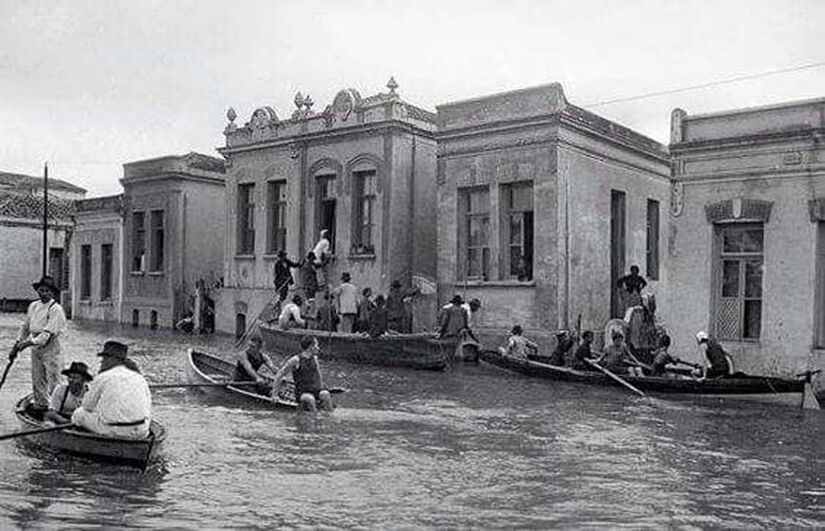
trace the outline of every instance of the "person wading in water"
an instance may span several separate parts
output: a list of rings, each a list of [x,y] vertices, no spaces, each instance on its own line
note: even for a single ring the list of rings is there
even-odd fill
[[[318,407],[329,412],[333,407],[330,392],[325,388],[317,356],[320,349],[317,340],[309,335],[301,339],[302,352],[288,359],[279,369],[274,378],[274,389],[276,393],[287,372],[291,370],[295,387],[295,399],[304,410],[311,411],[316,411]]]

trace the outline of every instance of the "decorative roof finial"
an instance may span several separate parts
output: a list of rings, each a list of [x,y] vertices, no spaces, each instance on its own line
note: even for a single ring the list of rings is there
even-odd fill
[[[237,117],[237,113],[233,107],[229,107],[226,113],[226,116],[229,122],[234,122]]]
[[[396,90],[399,86],[393,76],[391,76],[386,85],[386,86],[390,91],[390,95],[396,95]]]
[[[315,103],[312,99],[310,95],[307,95],[304,99],[304,106],[306,107],[307,113],[311,113],[311,108],[314,104]]]
[[[299,111],[304,104],[304,98],[300,91],[296,93],[293,101],[296,107]]]

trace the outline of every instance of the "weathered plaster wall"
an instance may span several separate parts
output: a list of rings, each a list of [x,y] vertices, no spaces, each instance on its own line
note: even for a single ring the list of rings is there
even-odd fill
[[[42,223],[17,219],[0,220],[0,285],[0,298],[11,299],[34,300],[36,294],[30,285],[39,279],[42,267]],[[59,230],[51,229],[47,233],[48,247],[53,248],[64,248],[65,234],[63,229]]]
[[[121,263],[121,219],[119,215],[101,214],[92,213],[78,217],[71,243],[71,283],[73,295],[72,319],[82,319],[118,322],[120,318],[121,306],[120,271]],[[102,276],[102,244],[112,244],[112,263],[111,296],[108,300],[101,300]],[[80,298],[82,277],[81,258],[81,249],[83,245],[91,245],[92,256],[91,261],[91,296],[85,300]]]

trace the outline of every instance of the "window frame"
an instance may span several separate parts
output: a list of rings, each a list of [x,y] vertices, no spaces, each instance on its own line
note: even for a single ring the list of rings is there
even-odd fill
[[[165,232],[165,211],[162,209],[154,209],[150,211],[150,241],[151,245],[150,264],[150,273],[160,273],[165,271],[165,247],[166,243]]]
[[[491,267],[490,261],[491,251],[491,231],[492,227],[491,210],[491,190],[489,185],[459,188],[459,250],[458,254],[461,258],[457,278],[469,281],[490,281]],[[479,222],[483,228],[486,221],[486,241],[476,245],[471,245],[471,236],[474,222]],[[486,210],[472,211],[472,198],[473,194],[486,194]],[[471,254],[474,250],[478,254],[479,274],[471,274]]]
[[[714,303],[713,318],[714,332],[720,340],[755,343],[759,342],[761,337],[764,302],[764,292],[765,234],[763,222],[744,222],[716,224],[716,237],[713,259],[716,270],[713,287]],[[744,234],[758,229],[760,236],[760,250],[725,250],[726,234]],[[725,290],[730,284],[726,283],[726,262],[736,263],[736,296],[725,296]],[[748,266],[755,263],[759,271],[759,296],[747,295],[749,274]],[[747,308],[749,302],[758,302],[759,319],[756,325],[756,334],[746,335],[748,331]],[[729,334],[723,321],[723,314],[733,312],[728,307],[735,305],[736,316],[733,326],[737,331],[733,334]]]
[[[255,254],[255,183],[239,183],[237,187],[238,189],[237,204],[237,225],[236,254],[246,256]]]
[[[100,277],[100,301],[108,301],[112,300],[113,284],[114,258],[114,245],[111,243],[105,243],[100,245],[100,262],[101,266]],[[107,254],[103,249],[109,249],[107,261]]]
[[[660,230],[660,202],[654,199],[648,198],[647,203],[646,228],[646,275],[648,279],[656,281],[659,280],[660,268],[659,236]]]
[[[352,177],[354,184],[354,193],[352,254],[375,254],[375,215],[378,198],[377,188],[378,176],[377,169],[373,168],[352,171]],[[371,185],[368,187],[364,184],[369,177]],[[365,221],[365,206],[368,206],[368,213]]]
[[[501,184],[499,196],[501,215],[501,223],[500,227],[502,248],[504,252],[500,263],[503,278],[509,280],[517,280],[521,282],[529,282],[533,281],[535,253],[535,212],[534,183],[530,181],[517,181]],[[529,209],[520,209],[514,205],[515,191],[529,189]],[[514,249],[519,249],[519,255],[523,258],[530,254],[529,264],[525,259],[524,266],[525,271],[513,271],[513,253]],[[514,243],[512,228],[514,218],[519,220],[519,241]],[[528,229],[528,219],[530,226],[529,232]]]
[[[144,273],[146,266],[146,211],[132,211],[132,248],[131,271],[134,273]],[[138,218],[140,221],[138,224]]]
[[[288,230],[287,207],[288,209],[288,189],[286,180],[273,180],[267,182],[267,253],[274,254],[281,250],[286,250],[286,246]]]
[[[80,261],[80,287],[79,300],[84,301],[91,301],[92,295],[92,244],[81,244]]]

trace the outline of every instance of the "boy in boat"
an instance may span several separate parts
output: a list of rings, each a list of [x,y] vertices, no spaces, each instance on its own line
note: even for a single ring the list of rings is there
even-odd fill
[[[68,382],[59,384],[54,390],[51,397],[49,407],[44,416],[45,420],[57,423],[67,423],[75,409],[81,406],[84,397],[88,389],[88,384],[93,378],[89,371],[88,367],[85,363],[76,361],[60,373],[67,377]]]
[[[611,372],[619,374],[629,374],[629,366],[639,366],[639,363],[628,350],[624,343],[624,336],[619,332],[614,332],[612,336],[612,344],[606,347],[604,352],[597,362],[604,368]]]
[[[151,395],[150,390],[136,363],[128,358],[128,347],[121,342],[109,340],[105,342],[101,352],[100,369],[96,378],[92,381],[80,407],[73,412],[71,420],[73,424],[98,434],[133,439],[143,439],[149,435],[151,416]]]
[[[282,329],[286,329],[299,327],[303,328],[306,327],[306,322],[301,315],[300,307],[303,302],[303,300],[300,295],[293,295],[291,302],[284,304],[278,318],[278,326]]]
[[[318,406],[324,410],[333,410],[331,395],[324,385],[317,356],[320,349],[317,340],[309,335],[301,339],[302,352],[288,359],[277,372],[274,379],[274,388],[276,393],[288,370],[292,372],[293,379],[295,386],[295,399],[304,410],[311,411],[316,411]]]
[[[276,368],[267,354],[262,351],[262,337],[256,334],[249,337],[247,348],[244,352],[240,354],[232,380],[246,382],[256,382],[257,393],[269,396],[272,392],[272,384],[260,375],[258,371],[265,365],[275,374]]]
[[[520,325],[517,324],[512,327],[510,336],[508,339],[507,354],[513,357],[524,359],[527,359],[527,355],[531,350],[534,354],[538,349],[538,345],[522,336],[523,330]]]
[[[707,364],[705,374],[705,378],[719,378],[729,376],[731,372],[732,365],[730,356],[718,342],[712,338],[704,331],[699,331],[696,336],[697,342],[704,355]]]

